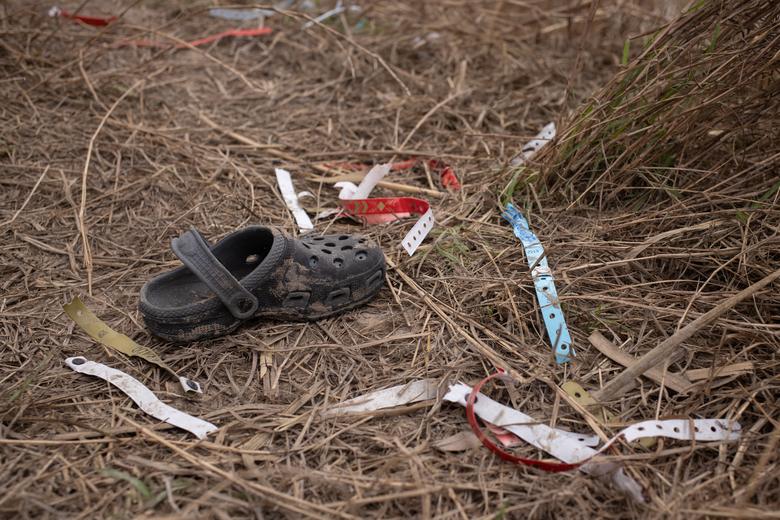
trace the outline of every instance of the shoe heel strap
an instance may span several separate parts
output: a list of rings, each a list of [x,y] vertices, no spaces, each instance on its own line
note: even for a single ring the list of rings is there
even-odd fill
[[[229,310],[232,315],[239,319],[247,319],[254,315],[258,307],[258,301],[256,297],[239,283],[239,282],[213,254],[210,247],[197,230],[193,228],[172,240],[171,246],[174,253],[205,285],[211,289]]]

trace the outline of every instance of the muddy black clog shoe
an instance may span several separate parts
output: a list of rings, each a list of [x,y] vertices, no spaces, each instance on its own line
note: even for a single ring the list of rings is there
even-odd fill
[[[352,235],[308,235],[298,240],[271,228],[252,226],[233,233],[211,247],[195,228],[172,240],[172,250],[185,265],[158,276],[146,283],[141,291],[139,308],[147,326],[153,334],[170,341],[186,342],[216,337],[233,331],[244,321],[257,316],[286,320],[316,320],[351,309],[367,302],[377,294],[384,284],[385,262],[382,250],[364,237]]]

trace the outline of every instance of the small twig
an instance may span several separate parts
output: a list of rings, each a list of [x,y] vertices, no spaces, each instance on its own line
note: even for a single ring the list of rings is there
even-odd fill
[[[113,103],[100,122],[89,142],[84,168],[82,173],[81,196],[81,201],[78,216],[78,224],[83,244],[83,260],[87,273],[88,294],[92,296],[92,257],[88,239],[86,221],[87,183],[88,173],[94,144],[101,130],[112,113],[122,100],[145,80],[141,79],[136,82],[128,89]]]
[[[0,226],[12,224],[20,214],[25,208],[29,202],[48,171],[51,165],[47,165],[30,192],[25,200],[21,206],[10,219],[4,222],[0,223]]]
[[[420,127],[437,111],[446,104],[458,97],[471,91],[468,90],[464,90],[453,93],[430,109],[417,123],[397,149],[402,150]]]
[[[732,296],[681,329],[661,343],[649,352],[637,360],[635,364],[622,372],[602,389],[594,394],[595,399],[603,402],[613,400],[620,397],[633,386],[634,379],[640,376],[652,368],[656,367],[671,355],[675,348],[688,339],[701,329],[715,320],[738,303],[754,294],[780,277],[780,268],[754,284]]]
[[[638,360],[621,350],[611,342],[598,331],[594,331],[589,338],[590,343],[600,352],[615,362],[627,368],[634,366]],[[678,375],[660,370],[658,368],[652,367],[646,371],[645,376],[650,379],[660,384],[663,383],[667,387],[679,393],[687,393],[694,384],[684,376]]]

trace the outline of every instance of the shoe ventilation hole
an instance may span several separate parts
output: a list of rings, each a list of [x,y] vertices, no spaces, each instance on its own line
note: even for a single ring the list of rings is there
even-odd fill
[[[366,259],[367,257],[367,253],[364,251],[360,251],[356,253],[355,258],[360,261],[362,261]]]
[[[341,249],[343,251],[347,251],[353,249],[353,246],[347,245],[346,246],[342,246]]]
[[[317,266],[318,262],[318,257],[314,256],[311,256],[309,260],[309,265],[311,268],[315,268]]]
[[[342,235],[338,237],[338,240],[342,241],[350,239],[348,235]]]
[[[321,249],[322,252],[328,255],[332,254],[332,251],[328,249],[323,249],[325,248]]]
[[[660,424],[656,424],[656,427],[661,430],[663,429],[663,426]]]
[[[359,244],[363,244],[366,243],[366,239],[364,238],[360,238],[358,241]]]
[[[324,245],[328,247],[336,247],[336,244],[332,242],[326,242]]]
[[[546,292],[547,290],[548,292],[548,288],[549,287],[546,286],[542,287],[542,290]]]
[[[561,344],[561,349],[562,351],[566,351],[568,350],[568,346],[567,344],[563,344],[562,346]]]
[[[674,427],[673,430],[675,433],[679,433],[680,430],[679,427]]]
[[[694,431],[697,433],[699,433],[699,429],[698,427],[694,427]]]
[[[577,392],[575,392],[574,396],[578,399],[582,397],[581,393]]]
[[[333,259],[333,263],[336,267],[340,267],[339,268],[343,266],[344,260],[340,258],[335,258]]]
[[[644,431],[644,427],[641,426],[636,429],[639,431]]]
[[[312,248],[311,247],[308,243],[304,242],[302,242],[303,246],[308,249]]]
[[[324,237],[316,237],[312,239],[316,241],[320,241],[324,240]]]
[[[711,426],[710,428],[712,432],[716,432],[717,430],[715,426]]]
[[[583,438],[578,438],[578,441],[583,442],[586,440]]]
[[[552,319],[555,318],[555,314],[553,313],[552,313],[548,316]]]
[[[247,264],[252,264],[256,263],[259,259],[259,255],[255,254],[254,254],[247,256],[245,261],[246,261]]]

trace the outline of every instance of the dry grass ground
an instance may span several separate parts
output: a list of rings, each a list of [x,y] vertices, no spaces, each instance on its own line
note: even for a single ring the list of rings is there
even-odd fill
[[[362,417],[321,419],[319,412],[344,399],[420,378],[477,382],[494,367],[473,345],[482,344],[526,379],[512,395],[524,412],[570,429],[588,431],[584,420],[543,381],[576,381],[595,391],[622,370],[587,343],[594,329],[638,356],[725,298],[780,267],[780,210],[778,206],[778,7],[769,2],[744,2],[751,10],[730,18],[724,3],[710,1],[688,36],[690,61],[707,23],[718,19],[735,62],[708,70],[742,86],[728,98],[716,97],[701,76],[681,74],[679,39],[660,40],[655,69],[642,76],[620,66],[625,39],[668,21],[650,2],[535,2],[453,0],[437,2],[370,2],[363,10],[302,32],[300,17],[279,15],[267,20],[275,33],[261,38],[225,40],[194,51],[113,46],[125,38],[195,39],[233,25],[207,16],[204,2],[90,2],[84,13],[123,14],[118,24],[100,30],[46,17],[47,3],[13,1],[0,6],[0,437],[0,515],[9,518],[64,518],[419,517],[424,518],[777,517],[780,489],[772,443],[777,441],[780,327],[777,284],[752,297],[684,344],[668,369],[675,372],[752,361],[752,373],[706,381],[684,396],[646,380],[610,407],[621,423],[656,417],[730,417],[742,422],[744,439],[731,445],[660,442],[652,448],[621,446],[629,472],[646,487],[647,505],[633,503],[607,484],[578,473],[550,474],[502,462],[483,448],[456,454],[437,452],[431,443],[468,428],[462,409],[445,403]],[[181,347],[163,343],[146,333],[137,311],[139,288],[153,275],[178,264],[169,249],[170,239],[194,224],[212,241],[250,222],[295,229],[274,185],[273,166],[286,166],[322,207],[333,207],[337,192],[324,183],[303,180],[315,162],[380,161],[413,154],[444,159],[454,166],[465,189],[432,200],[438,227],[411,259],[397,246],[411,220],[364,229],[382,244],[393,267],[380,297],[360,310],[313,324],[253,322],[228,337]],[[546,246],[579,357],[569,367],[555,365],[538,313],[521,246],[499,215],[499,197],[513,178],[512,193]],[[217,424],[221,430],[202,443],[145,415],[112,386],[68,370],[62,360],[79,354],[131,373],[173,405]],[[124,358],[94,343],[63,314],[62,305],[78,294],[109,325],[159,352],[170,365],[205,385],[204,397],[184,396],[169,374],[140,360]],[[568,121],[563,139],[541,156],[543,176],[504,167],[520,146],[549,120]],[[662,102],[605,130],[599,122],[669,97],[644,90],[654,77],[680,81],[672,97],[702,95],[693,107]],[[203,115],[221,127],[294,156],[287,162],[205,124]],[[393,181],[430,188],[424,171],[393,174]],[[659,113],[676,122],[664,136],[647,136]],[[360,225],[339,219],[320,223],[319,230],[355,231]],[[739,34],[761,54],[753,61],[739,59]],[[644,36],[631,41],[629,56],[635,57],[646,43]],[[706,100],[723,111],[695,111]],[[676,116],[691,108],[697,121]]]

